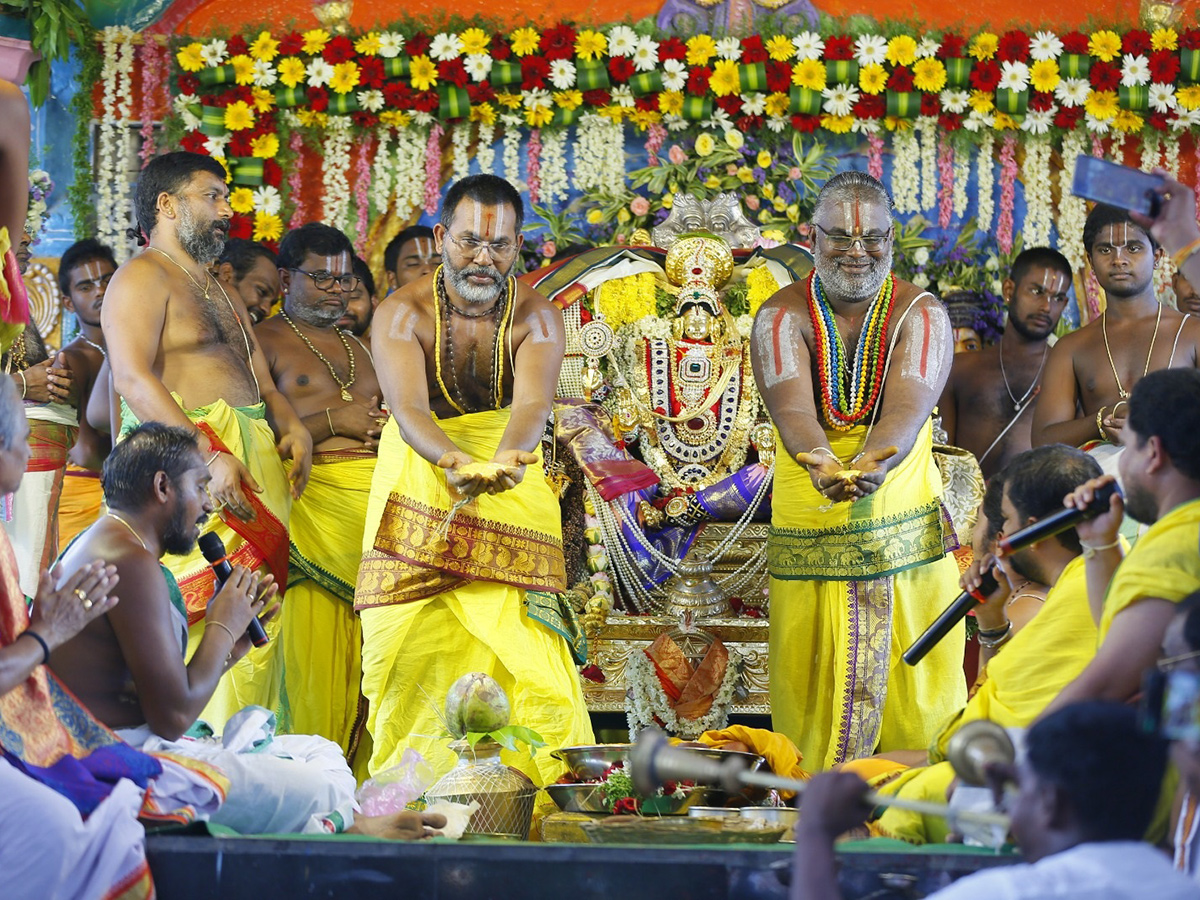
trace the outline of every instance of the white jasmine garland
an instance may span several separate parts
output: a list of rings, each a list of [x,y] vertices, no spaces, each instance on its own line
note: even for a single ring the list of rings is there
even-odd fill
[[[492,173],[495,161],[495,152],[494,148],[495,136],[495,124],[478,122],[476,150],[476,157],[481,173]]]
[[[420,126],[410,124],[397,132],[394,160],[389,166],[392,172],[392,189],[397,217],[407,220],[424,202],[425,164],[428,130]]]
[[[1173,178],[1177,178],[1179,173],[1179,145],[1177,141],[1163,140],[1163,167]]]
[[[101,38],[103,59],[101,73],[103,88],[103,109],[97,134],[98,150],[98,164],[95,179],[97,191],[97,238],[112,248],[119,265],[130,256],[129,240],[126,236],[128,201],[128,181],[123,171],[129,122],[133,105],[132,84],[134,53],[132,29],[122,26],[111,26],[103,29]]]
[[[920,176],[919,168],[920,156],[920,147],[913,129],[904,129],[895,131],[893,135],[893,162],[892,185],[896,210],[901,213],[914,213],[920,210],[920,196],[919,192]]]
[[[734,693],[741,676],[743,661],[739,653],[729,647],[729,657],[725,675],[714,697],[710,710],[705,716],[694,719],[678,717],[660,683],[653,663],[640,648],[635,650],[628,659],[625,672],[626,683],[631,689],[627,711],[630,739],[635,740],[638,732],[647,727],[656,726],[655,717],[672,734],[685,739],[695,739],[706,731],[723,728],[728,724],[728,715]]]
[[[977,152],[977,223],[980,230],[985,233],[991,233],[994,217],[994,137],[990,130],[983,133]]]
[[[451,159],[452,179],[456,182],[470,175],[471,154],[470,156],[471,124],[468,120],[450,125],[451,141]]]
[[[938,128],[936,118],[921,115],[916,122],[916,127],[920,132],[920,164],[921,184],[920,205],[923,210],[935,210],[937,203],[938,174],[937,161]]]
[[[1161,141],[1156,133],[1148,133],[1142,138],[1139,168],[1145,172],[1149,172],[1155,167],[1159,165],[1159,159],[1161,155]]]
[[[1025,141],[1025,154],[1022,174],[1025,187],[1026,215],[1022,230],[1025,246],[1049,246],[1050,232],[1053,220],[1050,162],[1052,149],[1049,139],[1041,137],[1031,137]]]
[[[344,116],[331,116],[325,129],[322,145],[323,164],[322,175],[322,195],[323,221],[348,234],[355,233],[350,220],[351,210],[351,193],[348,178],[348,171],[351,164],[350,150],[351,146],[350,119]]]
[[[1063,138],[1061,152],[1063,167],[1059,175],[1060,200],[1057,219],[1058,231],[1058,248],[1068,260],[1074,270],[1082,270],[1085,265],[1085,254],[1082,238],[1082,233],[1087,211],[1085,201],[1071,193],[1070,189],[1074,179],[1077,157],[1086,152],[1085,131],[1078,129],[1067,133]]]
[[[540,203],[553,208],[566,201],[570,186],[566,164],[566,147],[568,136],[566,128],[552,131],[543,131],[539,173],[540,183]]]
[[[969,150],[965,148],[960,148],[955,151],[954,165],[954,181],[952,195],[952,205],[954,216],[961,218],[965,216],[969,200],[967,190],[971,169],[971,156]]]
[[[390,205],[392,193],[392,178],[395,171],[392,161],[390,145],[392,138],[392,128],[381,124],[377,129],[377,146],[372,165],[372,174],[370,186],[370,200],[377,216],[384,214]]]
[[[524,191],[525,185],[520,164],[520,149],[523,121],[522,117],[511,114],[504,114],[501,119],[505,126],[505,131],[503,141],[503,156],[504,178],[519,189]]]

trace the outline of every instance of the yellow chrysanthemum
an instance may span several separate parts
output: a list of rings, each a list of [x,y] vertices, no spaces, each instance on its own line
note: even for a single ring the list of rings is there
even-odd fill
[[[606,117],[616,124],[620,124],[624,120],[626,113],[625,108],[618,105],[614,105],[610,104],[603,107],[598,111],[599,115]]]
[[[281,219],[278,215],[270,214],[260,211],[255,214],[253,240],[258,241],[277,241],[282,237],[283,229],[283,224]]]
[[[323,29],[315,29],[303,32],[302,37],[303,43],[302,48],[304,53],[315,55],[321,53],[327,43],[330,39],[330,34]]]
[[[886,53],[887,60],[894,65],[900,65],[907,66],[912,65],[916,58],[917,43],[910,35],[899,35],[889,40]]]
[[[194,42],[181,48],[178,52],[176,57],[180,68],[187,72],[196,72],[204,68],[206,64],[201,54],[202,48],[200,42]]]
[[[686,42],[687,50],[686,60],[689,66],[705,65],[716,53],[716,43],[709,34],[700,34],[692,37]]]
[[[977,60],[984,60],[993,58],[998,48],[998,37],[994,33],[982,32],[972,39],[969,49],[969,54]]]
[[[253,59],[269,62],[275,59],[279,53],[279,42],[272,38],[270,32],[263,30],[249,48],[249,54]]]
[[[831,132],[837,134],[843,134],[848,133],[851,129],[855,120],[853,116],[843,116],[823,115],[821,119],[822,127]]]
[[[860,68],[859,73],[859,87],[865,94],[879,94],[885,90],[888,76],[886,71],[881,65],[872,63]],[[813,60],[820,68],[823,74],[825,70],[823,65]]]
[[[375,56],[379,54],[381,49],[380,37],[378,32],[371,31],[357,39],[354,46],[357,53],[367,56]]]
[[[241,85],[248,85],[252,83],[254,78],[254,62],[248,55],[240,54],[232,57],[228,62],[232,65],[236,84]]]
[[[538,106],[530,109],[526,109],[524,114],[526,122],[532,127],[541,127],[548,124],[553,118],[554,114],[553,109],[541,106]]]
[[[499,104],[509,109],[517,109],[523,104],[522,96],[518,93],[501,92],[496,94],[496,99]]]
[[[255,123],[255,115],[246,102],[239,100],[231,103],[226,107],[224,115],[224,127],[230,131],[237,131],[252,128]]]
[[[777,117],[786,115],[789,109],[790,101],[788,94],[781,92],[775,92],[768,95],[765,102],[765,111],[768,116]]]
[[[764,302],[780,290],[780,286],[771,272],[768,266],[764,264],[751,269],[746,276],[746,283],[749,289],[747,295],[748,312],[753,317]],[[764,237],[768,236],[764,232]]]
[[[1155,29],[1151,35],[1151,45],[1153,50],[1164,50],[1173,51],[1177,49],[1178,45],[1178,33],[1172,28],[1168,27]]]
[[[1087,113],[1100,120],[1108,120],[1115,116],[1119,108],[1117,92],[1111,91],[1092,91],[1085,102],[1085,109]]]
[[[775,61],[786,61],[792,58],[795,54],[795,47],[791,39],[783,35],[775,35],[766,42],[765,48],[770,58]]]
[[[1008,114],[1001,112],[997,112],[993,121],[993,129],[997,131],[1008,130],[1015,130],[1019,129],[1019,122],[1014,118]]]
[[[1122,109],[1118,109],[1113,119],[1112,123],[1113,127],[1120,131],[1127,133],[1137,133],[1141,131],[1145,124],[1142,116],[1130,110]]]
[[[603,33],[590,29],[584,29],[578,33],[575,45],[575,51],[577,56],[582,59],[589,60],[595,59],[607,51],[607,38]]]
[[[887,130],[891,132],[903,132],[913,130],[915,124],[913,120],[904,117],[890,116],[886,116],[884,120],[884,124]]]
[[[658,108],[663,114],[676,115],[680,115],[683,109],[684,99],[682,92],[676,91],[663,91],[658,96]]]
[[[552,95],[555,105],[567,110],[573,110],[582,105],[582,93],[578,90],[567,90],[556,92]]]
[[[978,90],[971,92],[968,102],[972,109],[981,114],[985,114],[994,109],[994,96],[989,92]]]
[[[1030,82],[1036,92],[1052,92],[1061,81],[1059,65],[1056,60],[1041,60],[1033,63],[1030,69]]]
[[[636,108],[631,110],[629,118],[639,131],[646,131],[653,125],[660,123],[662,119],[662,115],[658,111]]]
[[[328,115],[324,112],[319,112],[306,108],[298,107],[295,111],[296,116],[301,125],[307,126],[324,127],[328,125]]]
[[[797,86],[821,92],[825,87],[827,74],[825,65],[819,60],[813,59],[805,59],[794,65],[792,71],[792,83]]]
[[[253,191],[246,187],[238,187],[231,191],[228,201],[230,206],[235,213],[244,214],[253,211],[254,205],[254,195]]]
[[[385,110],[379,113],[379,118],[381,123],[387,125],[397,127],[407,127],[411,122],[411,117],[407,112],[400,110]],[[478,107],[472,107],[472,116],[477,108]]]
[[[731,60],[720,60],[715,63],[709,83],[710,90],[719,97],[740,93],[740,81],[737,63]]]
[[[1188,111],[1200,108],[1200,85],[1192,85],[1178,88],[1176,94],[1176,98],[1180,107],[1186,111]]]
[[[760,150],[757,155],[756,159],[756,163],[758,167],[765,169],[769,168],[772,164],[772,158],[770,153],[765,150]]]
[[[471,105],[469,120],[473,122],[478,122],[487,125],[493,125],[496,120],[496,112],[494,107],[489,103],[484,102]]]
[[[437,68],[430,58],[424,55],[420,55],[412,58],[409,75],[412,86],[418,90],[430,90],[437,82]]]
[[[255,111],[259,114],[269,112],[274,108],[276,101],[275,95],[270,90],[259,87],[255,87],[251,89],[252,101]]]
[[[489,35],[478,27],[471,27],[460,33],[459,38],[461,42],[463,55],[485,55],[489,53],[491,40]]]
[[[278,136],[272,133],[256,136],[251,143],[251,153],[253,157],[266,159],[273,158],[278,154],[280,146]]]
[[[705,133],[701,133],[696,139],[694,147],[696,154],[701,157],[708,157],[713,153],[716,147],[716,143],[711,134]]]
[[[522,27],[515,30],[510,36],[513,53],[520,57],[529,55],[538,49],[540,42],[540,35],[535,29],[528,27]]]
[[[281,83],[288,87],[295,87],[304,81],[306,77],[306,68],[303,62],[297,57],[286,57],[278,64],[278,76]]]
[[[361,77],[360,67],[354,61],[345,61],[334,66],[334,73],[330,81],[330,86],[336,93],[343,94],[347,93],[359,84]]]
[[[917,60],[913,68],[914,86],[917,90],[927,92],[940,92],[945,85],[947,78],[944,64],[936,58],[929,57]]]
[[[1090,37],[1088,47],[1089,53],[1105,62],[1109,62],[1121,54],[1121,37],[1111,30],[1102,30],[1093,33]]]

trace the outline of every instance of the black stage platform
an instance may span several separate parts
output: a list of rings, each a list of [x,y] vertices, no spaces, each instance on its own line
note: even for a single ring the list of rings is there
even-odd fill
[[[418,900],[488,900],[493,897],[520,900],[725,900],[729,898],[786,898],[791,865],[791,845],[722,847],[615,846],[489,842],[446,842],[396,843],[347,839],[232,838],[173,834],[149,835],[148,854],[160,900],[267,900],[399,898]],[[980,853],[910,852],[864,852],[857,849],[840,853],[842,890],[847,900],[923,897],[962,875],[992,865],[1013,863],[1014,857]]]

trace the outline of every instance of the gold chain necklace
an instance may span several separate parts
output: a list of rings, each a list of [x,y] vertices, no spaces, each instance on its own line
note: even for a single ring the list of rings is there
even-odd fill
[[[119,522],[127,528],[139,543],[143,549],[148,551],[147,545],[130,523],[116,513],[110,510],[105,514]]]
[[[206,302],[210,301],[211,278],[211,273],[205,268],[206,280],[205,284],[203,288],[186,267],[177,262],[171,255],[160,249],[149,245],[149,249],[154,251],[165,257],[184,272],[195,286],[203,293],[203,297]]]
[[[349,361],[349,372],[348,379],[344,382],[339,378],[330,360],[324,356],[290,318],[285,312],[279,312],[282,318],[313,353],[324,363],[333,379],[340,389],[341,400],[348,403],[353,402],[353,398],[349,391],[356,379],[356,366],[354,354],[347,338],[342,330],[334,328],[346,351]]]
[[[1130,395],[1123,387],[1111,353],[1106,327],[1106,309],[1102,314],[1102,333],[1106,352],[1118,391],[1120,400],[1127,401]],[[1144,378],[1148,373],[1154,347],[1161,320],[1162,307],[1161,302],[1158,306],[1155,326],[1145,364],[1143,375]]]

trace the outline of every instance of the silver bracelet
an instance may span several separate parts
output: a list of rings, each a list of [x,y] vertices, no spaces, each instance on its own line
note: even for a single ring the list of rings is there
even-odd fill
[[[986,632],[982,630],[976,633],[980,646],[986,649],[993,650],[999,647],[1011,637],[1013,629],[1013,623],[1009,620],[1001,635],[994,638],[985,637]]]

